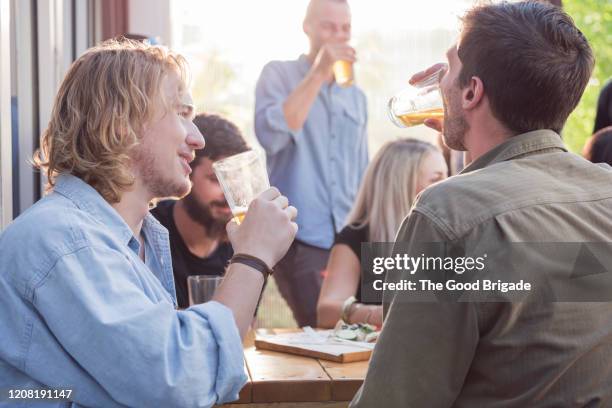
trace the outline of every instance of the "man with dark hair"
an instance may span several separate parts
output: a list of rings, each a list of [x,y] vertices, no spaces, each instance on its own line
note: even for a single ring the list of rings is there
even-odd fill
[[[460,251],[486,257],[484,273],[458,271],[415,271],[417,279],[435,279],[444,289],[438,292],[385,291],[384,324],[370,363],[365,382],[353,400],[352,407],[512,407],[603,406],[612,401],[612,303],[600,302],[593,282],[606,283],[600,291],[610,300],[609,274],[592,275],[612,265],[612,250],[581,256],[584,243],[607,243],[612,229],[612,168],[595,165],[567,151],[558,133],[580,99],[593,70],[594,58],[587,40],[561,8],[542,2],[526,1],[489,4],[476,7],[466,14],[458,43],[447,51],[448,67],[440,83],[444,104],[444,121],[427,120],[429,126],[443,131],[445,143],[451,148],[469,152],[474,160],[458,175],[424,190],[398,232],[395,252],[447,260]],[[519,303],[505,293],[482,291],[485,279],[494,276],[512,283],[519,276],[538,283],[537,290],[522,292]],[[582,302],[554,301],[556,293],[547,281],[549,272],[587,279],[567,280],[569,292],[582,287]],[[481,292],[452,292],[452,281],[481,283]],[[529,243],[557,254],[524,251],[518,243]],[[389,271],[387,279],[410,279],[410,271]],[[437,66],[412,77],[414,81],[435,70]],[[558,248],[570,248],[571,254],[561,253]],[[520,254],[530,255],[526,263]],[[522,268],[512,269],[517,262]]]
[[[299,326],[317,325],[316,306],[322,282],[322,277],[336,233],[343,228],[368,162],[368,153],[366,128],[367,116],[366,97],[356,85],[342,87],[335,82],[332,67],[338,61],[355,62],[355,51],[348,43],[351,38],[351,15],[347,0],[310,0],[302,27],[309,40],[310,46],[309,52],[292,61],[272,61],[264,67],[256,87],[255,122],[256,136],[266,152],[271,183],[279,188],[299,210],[298,220],[299,233],[290,250],[276,267],[274,276],[280,291],[290,307]]]
[[[184,308],[189,307],[187,281],[188,276],[199,275],[211,275],[221,276],[233,254],[232,248],[227,239],[225,227],[232,214],[212,167],[212,163],[223,158],[244,152],[249,149],[238,128],[232,123],[216,115],[200,114],[194,118],[194,123],[206,139],[205,149],[197,150],[192,165],[192,172],[190,176],[192,187],[190,193],[180,200],[168,200],[160,202],[151,213],[168,229],[178,306]]]

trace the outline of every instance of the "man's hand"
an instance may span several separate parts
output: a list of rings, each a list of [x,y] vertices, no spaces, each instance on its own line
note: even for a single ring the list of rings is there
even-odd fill
[[[442,70],[445,72],[448,70],[448,65],[445,63],[437,63],[424,70],[414,74],[409,80],[410,85],[414,85],[422,81],[436,72]]]
[[[426,126],[437,131],[441,134],[443,134],[443,120],[434,118],[428,118],[422,123]]]
[[[259,195],[249,206],[247,213],[241,225],[232,220],[227,225],[228,236],[235,253],[241,253],[251,255],[261,259],[271,268],[285,255],[297,232],[298,227],[294,220],[297,215],[297,208],[289,206],[287,197],[281,195],[278,189],[272,187]]]
[[[448,65],[445,63],[437,63],[424,70],[414,74],[409,80],[410,85],[414,85],[422,81],[428,77],[441,70],[443,71],[440,76],[440,80],[448,69]],[[433,119],[432,118],[424,120],[424,125],[433,129],[441,133],[443,132],[443,121],[439,119]]]
[[[355,62],[356,58],[356,52],[352,47],[344,43],[326,43],[320,49],[316,57],[312,68],[314,71],[327,78],[332,75],[332,67],[335,62],[341,60]]]

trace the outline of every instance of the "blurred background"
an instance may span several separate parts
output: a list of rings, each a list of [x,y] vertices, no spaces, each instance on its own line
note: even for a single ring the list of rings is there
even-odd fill
[[[251,144],[256,144],[253,127],[254,90],[256,81],[263,66],[267,61],[294,59],[307,50],[307,40],[302,31],[302,21],[308,0],[0,0],[0,229],[40,198],[44,180],[32,169],[30,158],[48,121],[54,95],[69,65],[86,49],[102,40],[126,33],[141,34],[152,42],[166,45],[185,55],[191,66],[193,91],[197,110],[222,114],[239,126]],[[435,138],[435,134],[422,126],[406,129],[395,128],[386,117],[386,103],[389,97],[406,86],[410,74],[444,58],[444,53],[458,36],[460,15],[476,1],[472,0],[352,0],[353,44],[357,51],[356,80],[368,97],[370,155],[374,154],[384,142],[399,137]],[[563,0],[563,6],[590,41],[597,59],[595,71],[580,104],[570,118],[563,132],[563,136],[571,151],[580,152],[585,141],[592,133],[597,97],[601,88],[612,75],[612,0]],[[262,325],[278,327],[293,325],[271,283],[266,293],[261,315]]]

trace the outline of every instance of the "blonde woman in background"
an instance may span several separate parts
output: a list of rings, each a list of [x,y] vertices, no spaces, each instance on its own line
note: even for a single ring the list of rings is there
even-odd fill
[[[360,250],[361,242],[393,242],[397,231],[402,221],[409,212],[417,194],[430,185],[446,178],[448,169],[441,152],[432,144],[414,139],[403,139],[385,144],[376,155],[368,167],[354,205],[347,218],[347,225],[336,237],[327,267],[327,275],[323,284],[317,307],[318,327],[333,328],[340,318],[348,323],[366,322],[378,326],[382,325],[382,298],[372,302],[362,301],[361,296]]]

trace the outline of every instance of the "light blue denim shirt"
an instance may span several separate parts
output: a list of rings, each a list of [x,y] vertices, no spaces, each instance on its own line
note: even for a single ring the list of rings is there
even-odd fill
[[[298,210],[297,222],[299,226],[297,239],[308,244],[322,248],[331,248],[335,235],[345,224],[347,215],[352,206],[368,161],[367,120],[366,98],[362,91],[355,86],[343,88],[334,83],[323,85],[302,128],[296,131],[289,129],[283,111],[283,102],[305,77],[310,68],[310,63],[303,55],[295,61],[272,61],[264,67],[256,88],[255,125],[256,136],[266,152],[270,182],[280,190]]]
[[[139,243],[128,226],[115,210],[90,186],[74,176],[59,176],[54,191],[34,205],[7,227],[0,238],[0,407],[34,406],[32,401],[16,404],[6,399],[8,389],[72,389],[72,404],[49,401],[34,405],[40,407],[90,406],[115,407],[202,407],[234,400],[246,381],[241,341],[231,311],[219,303],[211,302],[181,311],[176,310],[172,268],[167,231],[149,214],[144,220],[142,232],[145,238],[145,265],[138,256]]]

